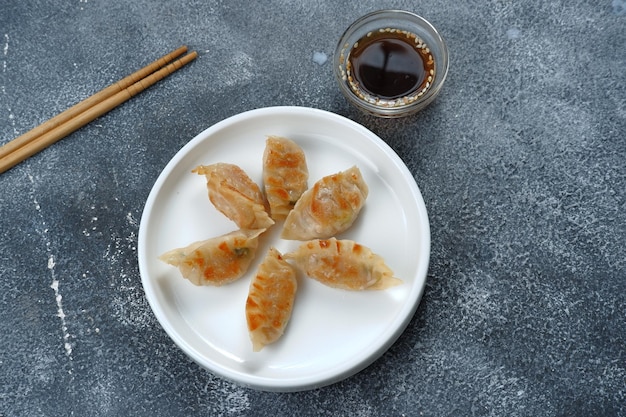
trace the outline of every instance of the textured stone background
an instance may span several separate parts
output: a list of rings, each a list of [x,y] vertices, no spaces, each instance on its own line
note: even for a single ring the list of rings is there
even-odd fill
[[[0,177],[0,409],[1,416],[113,416],[124,415],[289,416],[296,415],[407,416],[626,416],[626,4],[623,0],[523,1],[292,1],[4,0],[0,6],[0,143],[4,143],[183,43],[202,55],[192,65]],[[431,221],[432,253],[427,287],[417,313],[402,336],[381,359],[355,376],[326,388],[294,394],[263,393],[233,385],[197,367],[172,343],[155,319],[143,295],[136,259],[137,233],[144,202],[159,172],[182,145],[213,123],[243,111],[273,105],[309,106],[337,112],[370,128],[394,148],[412,171],[425,199]],[[413,118],[389,121],[365,116],[350,108],[335,86],[329,61],[322,63],[314,56],[331,56],[340,33],[357,17],[378,8],[402,8],[422,14],[440,30],[450,47],[451,69],[443,92],[434,104]]]

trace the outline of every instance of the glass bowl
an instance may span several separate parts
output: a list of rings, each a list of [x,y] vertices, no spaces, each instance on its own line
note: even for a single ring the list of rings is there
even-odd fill
[[[333,59],[334,74],[342,92],[351,103],[364,112],[381,117],[391,118],[407,116],[420,111],[433,101],[439,93],[444,83],[448,70],[448,50],[444,40],[435,28],[425,19],[411,12],[399,10],[379,10],[361,17],[348,27],[338,42]],[[392,87],[399,83],[413,86],[404,90]],[[414,55],[421,58],[420,62],[406,58]],[[387,64],[395,67],[388,70]],[[366,45],[370,45],[369,51],[365,49]],[[366,61],[371,58],[378,62]]]

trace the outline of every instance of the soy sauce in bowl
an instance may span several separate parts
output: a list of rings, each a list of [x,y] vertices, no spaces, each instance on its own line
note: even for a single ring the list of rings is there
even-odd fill
[[[440,91],[448,72],[448,51],[444,40],[433,26],[423,18],[413,13],[399,10],[381,10],[366,15],[356,20],[344,33],[338,42],[334,57],[334,73],[341,91],[348,100],[362,111],[377,116],[390,118],[407,116],[421,110],[433,101]]]
[[[368,34],[359,40],[351,50],[347,65],[347,70],[354,80],[351,86],[354,90],[361,90],[370,95],[390,100],[412,95],[418,91],[425,92],[432,81],[434,73],[434,60],[427,45],[413,33],[391,29],[382,29]]]

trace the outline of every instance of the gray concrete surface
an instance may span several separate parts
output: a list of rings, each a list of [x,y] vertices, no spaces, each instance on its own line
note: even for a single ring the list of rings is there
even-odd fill
[[[626,416],[626,4],[622,1],[364,1],[358,2],[121,0],[29,1],[7,0],[0,5],[0,145],[183,43],[201,54],[190,66],[0,176],[0,388],[0,416],[482,416]],[[144,296],[137,264],[137,232],[145,200],[158,174],[173,155],[196,134],[224,118],[253,108],[290,104],[325,109],[358,121],[388,142],[407,164],[424,196],[431,222],[432,250],[427,286],[416,314],[401,338],[376,362],[358,374],[330,387],[292,394],[258,392],[227,382],[198,367],[177,348],[158,324]],[[424,111],[409,119],[383,120],[364,115],[349,106],[334,83],[330,58],[340,33],[357,17],[379,8],[402,8],[423,15],[440,30],[450,49],[450,73],[440,97]]]

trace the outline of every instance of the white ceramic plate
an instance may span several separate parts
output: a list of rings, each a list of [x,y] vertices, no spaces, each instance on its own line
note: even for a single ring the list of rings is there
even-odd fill
[[[414,314],[424,289],[430,253],[430,234],[427,212],[419,190],[409,170],[389,146],[366,128],[341,116],[321,110],[296,107],[275,107],[249,111],[229,118],[205,130],[183,147],[168,164],[158,178],[147,200],[141,221],[138,242],[139,267],[146,296],[155,315],[166,332],[181,349],[200,365],[225,378],[253,388],[274,391],[295,391],[316,388],[339,381],[363,369],[385,352],[403,331]],[[309,172],[309,186],[321,177],[358,165],[369,188],[368,199],[355,224],[337,238],[356,240],[383,257],[403,284],[384,291],[353,292],[330,288],[303,276],[299,276],[299,287],[291,318],[282,339],[258,352],[253,352],[246,325],[244,310],[250,279],[271,244],[283,253],[296,248],[300,242],[282,240],[279,236],[282,223],[278,223],[263,235],[255,261],[246,275],[234,283],[221,287],[197,287],[181,277],[177,269],[157,260],[158,256],[168,250],[236,230],[236,226],[213,207],[208,199],[205,178],[190,172],[199,164],[227,162],[239,165],[261,186],[262,182],[262,157],[266,135],[281,135],[296,141],[305,151]]]

